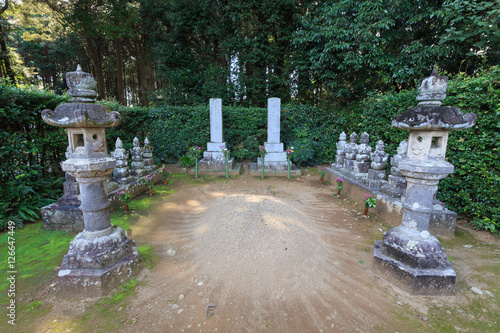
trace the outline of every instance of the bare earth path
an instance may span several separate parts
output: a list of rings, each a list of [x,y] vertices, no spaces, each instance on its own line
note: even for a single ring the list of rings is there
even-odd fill
[[[133,224],[131,237],[140,246],[153,245],[160,259],[152,270],[144,269],[137,278],[140,283],[125,306],[104,315],[111,316],[118,310],[119,332],[390,332],[442,332],[444,327],[449,331],[494,331],[500,322],[499,275],[500,259],[500,241],[488,233],[476,233],[475,238],[464,231],[458,233],[454,239],[443,243],[457,273],[457,295],[449,297],[431,297],[413,296],[392,285],[373,271],[373,240],[382,239],[382,233],[392,227],[375,217],[361,218],[362,206],[331,196],[333,187],[318,182],[318,177],[303,175],[300,179],[268,178],[262,180],[245,175],[233,179],[194,184],[174,183],[175,192],[151,207]],[[81,319],[98,299],[75,300],[58,298],[56,290],[46,286],[37,297],[51,306],[50,312],[33,322],[36,332],[112,332],[96,323],[79,324]],[[492,293],[479,295],[471,291],[472,285]],[[62,324],[58,330],[56,323]]]
[[[308,182],[275,178],[260,180],[246,175],[224,183],[211,183],[204,186],[185,189],[169,198],[145,219],[133,227],[133,236],[139,243],[146,242],[154,245],[160,258],[159,263],[153,271],[143,274],[148,284],[137,289],[137,296],[130,304],[128,317],[136,323],[127,332],[167,332],[194,331],[245,332],[266,331],[283,332],[372,331],[386,327],[389,314],[387,304],[394,299],[385,295],[384,286],[369,268],[373,251],[361,235],[354,231],[353,226],[357,224],[344,208],[338,206],[326,187]],[[363,220],[361,224],[374,224],[369,220]]]

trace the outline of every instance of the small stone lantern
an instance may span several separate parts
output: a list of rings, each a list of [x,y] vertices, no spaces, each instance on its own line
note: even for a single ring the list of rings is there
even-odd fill
[[[418,106],[407,110],[393,118],[392,126],[400,129],[409,130],[409,134],[407,155],[399,163],[400,172],[404,175],[407,181],[407,188],[404,198],[402,224],[398,227],[389,230],[384,236],[382,241],[376,241],[374,251],[375,265],[404,289],[414,294],[425,295],[449,295],[454,293],[455,287],[456,275],[438,239],[431,235],[428,230],[430,217],[434,210],[433,201],[439,181],[454,172],[454,167],[445,160],[445,155],[449,131],[468,128],[476,124],[476,114],[464,114],[457,108],[441,105],[441,101],[446,97],[447,77],[438,76],[435,69],[430,77],[423,79],[419,85]]]
[[[77,179],[80,188],[81,206],[84,222],[84,230],[77,235],[71,243],[68,252],[65,256],[58,275],[59,284],[62,295],[68,297],[87,297],[100,296],[110,291],[138,272],[138,255],[135,243],[128,239],[124,230],[111,224],[107,188],[107,180],[116,163],[115,159],[108,156],[106,143],[105,128],[118,125],[120,121],[119,112],[109,112],[104,106],[92,104],[96,95],[96,82],[90,74],[83,72],[79,65],[76,71],[67,73],[66,78],[69,89],[68,93],[73,97],[72,103],[61,104],[54,110],[43,110],[42,119],[50,125],[67,128],[69,144],[69,158],[61,163],[62,169]]]

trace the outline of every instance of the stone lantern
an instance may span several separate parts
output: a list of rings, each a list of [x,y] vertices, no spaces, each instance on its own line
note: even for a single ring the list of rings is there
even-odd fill
[[[135,243],[128,239],[124,230],[111,224],[107,191],[107,180],[115,166],[116,160],[108,156],[105,133],[105,128],[118,125],[120,121],[119,112],[109,112],[104,106],[92,104],[96,95],[96,82],[90,74],[83,72],[79,65],[77,70],[66,74],[67,83],[70,89],[68,93],[73,97],[72,103],[60,104],[54,111],[45,109],[42,113],[43,120],[50,125],[67,128],[69,147],[69,158],[61,164],[63,170],[75,177],[80,187],[81,209],[84,221],[84,230],[77,235],[71,243],[68,252],[65,256],[58,275],[58,279],[62,295],[68,297],[85,297],[100,296],[112,290],[138,271],[138,255]]]
[[[464,114],[457,108],[441,105],[441,101],[446,97],[447,77],[438,76],[435,69],[430,77],[423,79],[419,84],[418,106],[407,110],[393,118],[392,126],[409,131],[407,155],[399,163],[400,172],[406,177],[407,187],[403,202],[403,213],[401,226],[388,230],[381,241],[376,241],[374,250],[375,264],[380,270],[404,289],[414,294],[425,295],[449,295],[454,294],[456,275],[438,239],[428,232],[429,221],[434,209],[433,201],[439,181],[454,172],[454,167],[445,160],[445,155],[449,131],[469,128],[476,124],[476,114]]]

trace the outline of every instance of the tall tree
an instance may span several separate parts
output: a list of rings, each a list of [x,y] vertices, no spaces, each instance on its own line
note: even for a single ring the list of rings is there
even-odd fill
[[[412,85],[414,80],[424,74],[433,66],[438,65],[452,72],[456,63],[455,57],[460,56],[453,44],[448,47],[437,47],[439,37],[444,31],[442,20],[438,14],[441,7],[441,1],[406,1],[400,0],[388,2],[381,0],[341,0],[322,4],[316,11],[308,13],[303,20],[303,28],[298,31],[295,37],[295,45],[306,48],[310,66],[319,82],[335,99],[348,100],[363,97],[368,91],[398,89]]]
[[[7,26],[7,22],[2,16],[9,6],[8,0],[4,0],[2,5],[0,8],[0,77],[6,77],[10,78],[11,82],[14,83],[16,82],[15,75],[12,69],[9,53],[6,42],[7,38],[5,31],[5,26]]]

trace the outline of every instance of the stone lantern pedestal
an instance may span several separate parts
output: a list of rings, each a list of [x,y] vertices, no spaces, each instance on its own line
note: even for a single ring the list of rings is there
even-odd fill
[[[85,229],[77,235],[71,243],[68,251],[63,260],[58,276],[61,294],[65,297],[91,297],[104,295],[137,273],[139,269],[137,249],[134,242],[128,239],[125,231],[119,227],[114,227],[110,221],[109,203],[107,191],[107,180],[116,165],[116,160],[108,156],[106,143],[105,128],[119,125],[120,115],[116,112],[109,112],[105,107],[90,103],[96,95],[95,90],[95,81],[91,75],[83,72],[78,67],[77,71],[68,73],[66,77],[74,103],[60,104],[54,111],[45,109],[42,113],[43,120],[51,125],[67,128],[69,147],[69,158],[61,163],[62,169],[75,178],[79,185],[81,205]]]
[[[452,295],[455,290],[456,275],[438,239],[428,232],[429,221],[434,210],[433,202],[439,181],[453,172],[454,167],[445,160],[446,149],[449,131],[472,127],[476,121],[476,114],[463,114],[459,109],[441,105],[447,83],[446,77],[438,76],[435,70],[432,75],[420,83],[417,100],[421,101],[418,107],[406,110],[403,114],[394,117],[392,125],[397,128],[409,130],[408,148],[407,155],[399,163],[400,172],[405,176],[407,183],[406,193],[404,197],[402,222],[400,226],[386,232],[382,241],[376,241],[374,247],[374,264],[378,269],[402,288],[414,294],[425,295]]]

